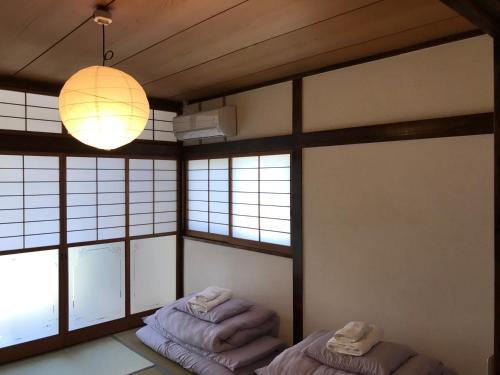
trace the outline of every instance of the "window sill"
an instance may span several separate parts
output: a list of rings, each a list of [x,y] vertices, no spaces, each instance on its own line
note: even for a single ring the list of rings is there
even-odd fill
[[[183,236],[183,238],[195,241],[231,247],[265,254],[289,258],[293,258],[293,251],[291,247],[258,242],[247,240],[238,239],[217,235],[202,232],[186,231]]]

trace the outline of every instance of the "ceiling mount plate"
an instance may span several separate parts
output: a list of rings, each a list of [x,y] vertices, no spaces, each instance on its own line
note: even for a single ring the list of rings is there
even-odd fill
[[[102,25],[106,26],[111,24],[112,22],[111,13],[109,10],[103,9],[96,9],[93,15],[93,20],[100,25]]]

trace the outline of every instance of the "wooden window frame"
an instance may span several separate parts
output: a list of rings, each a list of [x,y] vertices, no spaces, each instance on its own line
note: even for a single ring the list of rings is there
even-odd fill
[[[202,157],[194,157],[183,160],[184,166],[184,177],[183,192],[185,199],[185,204],[183,204],[183,212],[184,218],[183,227],[185,228],[183,232],[184,237],[193,240],[244,249],[247,250],[290,258],[293,258],[293,248],[292,243],[288,246],[237,238],[232,236],[232,174],[232,158],[254,156],[259,157],[259,176],[258,181],[260,187],[260,158],[261,156],[290,154],[290,213],[293,218],[291,199],[292,195],[292,172],[293,168],[292,153],[289,149],[288,151],[280,151],[270,152],[230,154],[226,156],[222,155]],[[228,236],[206,232],[190,230],[188,228],[188,213],[189,191],[188,186],[189,182],[188,175],[188,162],[194,160],[204,160],[219,159],[222,158],[228,158],[228,203],[229,207],[228,212]],[[291,224],[290,229],[290,237],[293,238],[293,229]],[[259,207],[259,214],[258,218],[260,224],[260,204]],[[260,237],[260,227],[259,229],[259,239]]]
[[[177,235],[176,254],[183,250],[179,249],[180,225],[179,219],[181,208],[179,189],[182,185],[179,176],[180,156],[135,155],[125,154],[89,153],[71,153],[16,151],[0,151],[0,155],[29,156],[46,156],[59,157],[59,244],[50,246],[26,248],[0,251],[0,257],[16,254],[36,252],[50,250],[58,250],[59,258],[58,291],[59,301],[59,327],[58,334],[5,347],[0,349],[0,364],[6,363],[32,355],[54,350],[114,333],[119,331],[136,327],[142,324],[142,318],[155,312],[158,308],[132,314],[131,309],[130,280],[130,245],[133,240]],[[67,167],[66,163],[67,157],[121,158],[125,160],[125,237],[101,240],[67,243]],[[69,330],[68,257],[69,248],[110,243],[124,242],[125,246],[125,270],[125,313],[123,317],[106,322],[74,330]],[[134,236],[129,236],[129,159],[170,160],[176,161],[177,215],[176,231],[165,232]],[[177,271],[180,263],[177,259]],[[179,285],[176,292],[179,293]],[[178,274],[176,280],[180,279]],[[58,134],[58,138],[63,136]]]

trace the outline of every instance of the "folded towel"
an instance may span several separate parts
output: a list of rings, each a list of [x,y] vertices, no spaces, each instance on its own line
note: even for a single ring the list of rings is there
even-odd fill
[[[186,301],[182,299],[174,303],[174,308],[179,311],[189,314],[199,319],[213,323],[219,323],[224,320],[247,311],[255,304],[239,298],[233,298],[215,307],[206,313],[191,310]],[[189,296],[188,300],[193,296]]]
[[[366,334],[369,329],[369,325],[365,322],[359,321],[352,321],[348,323],[343,327],[339,330],[335,332],[334,336],[337,341],[338,342],[353,343],[358,341]]]
[[[207,288],[203,291],[194,295],[187,303],[188,308],[190,312],[208,313],[212,309],[217,306],[225,302],[231,298],[232,294],[231,290],[212,286]]]
[[[367,333],[358,341],[354,343],[350,343],[338,342],[333,336],[327,343],[327,349],[334,352],[356,356],[361,356],[368,352],[368,351],[382,339],[383,335],[383,330],[378,327],[374,325],[369,325],[369,329]]]

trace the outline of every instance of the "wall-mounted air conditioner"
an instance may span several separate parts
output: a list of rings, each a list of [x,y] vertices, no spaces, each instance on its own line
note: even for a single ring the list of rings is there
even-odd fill
[[[236,135],[236,107],[232,106],[226,106],[221,108],[192,114],[188,115],[178,116],[173,119],[173,130],[175,135],[178,140],[182,140],[199,139],[212,137],[231,136]]]

